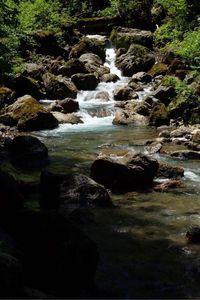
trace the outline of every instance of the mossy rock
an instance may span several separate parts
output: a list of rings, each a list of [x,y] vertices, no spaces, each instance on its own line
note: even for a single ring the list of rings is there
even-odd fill
[[[70,53],[69,58],[78,58],[83,54],[89,52],[91,52],[97,55],[104,61],[105,61],[105,43],[106,42],[95,39],[90,39],[85,37],[81,39],[80,42],[73,47]]]
[[[153,77],[155,77],[161,75],[165,75],[167,73],[168,69],[168,65],[161,62],[159,63],[154,64],[150,70],[149,70],[148,74],[149,74]]]
[[[117,26],[119,24],[120,20],[118,16],[108,16],[104,17],[99,17],[87,18],[83,18],[78,20],[77,23],[79,29],[82,33],[87,34],[105,33],[110,33],[111,29],[112,31],[113,26]]]
[[[154,106],[150,114],[149,119],[149,124],[150,126],[154,126],[158,127],[164,125],[169,125],[169,114],[167,109],[165,105],[163,104],[158,104]]]
[[[29,131],[47,129],[52,129],[58,126],[58,122],[57,121],[50,112],[39,103],[35,99],[28,95],[20,98],[13,104],[8,107],[5,114],[0,116],[0,122],[6,125],[11,126],[17,126],[18,129],[22,131]]]
[[[152,49],[153,43],[153,35],[151,31],[148,31],[137,29],[122,27],[117,27],[112,30],[110,40],[111,38],[112,43],[117,47],[115,48],[124,48],[128,50],[131,44],[135,43],[138,44],[142,45],[151,49]]]

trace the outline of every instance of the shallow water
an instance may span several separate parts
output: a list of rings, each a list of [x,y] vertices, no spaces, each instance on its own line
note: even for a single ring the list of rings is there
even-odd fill
[[[139,193],[134,192],[123,195],[112,195],[113,201],[119,208],[112,209],[94,210],[96,223],[86,226],[85,230],[98,244],[100,255],[100,261],[96,277],[97,289],[97,298],[120,298],[124,299],[139,298],[200,298],[200,246],[190,246],[186,244],[185,233],[190,225],[200,226],[200,161],[190,161],[176,159],[156,154],[155,157],[159,160],[185,167],[185,188],[170,190],[166,192],[157,192],[149,190]],[[100,84],[94,92],[81,91],[76,99],[80,102],[81,114],[85,123],[76,125],[65,124],[54,130],[36,133],[48,147],[51,163],[48,168],[53,171],[65,173],[73,171],[89,175],[92,162],[100,154],[124,155],[128,152],[139,152],[148,153],[145,144],[146,140],[155,138],[158,134],[155,128],[111,125],[115,109],[113,103],[112,92],[116,86],[125,84],[128,79],[121,76],[120,71],[116,69],[114,62],[115,54],[110,47],[107,51],[106,63],[120,78],[120,82],[113,84]],[[106,103],[94,98],[99,91],[108,91],[110,100]],[[140,93],[140,100],[145,95]],[[148,87],[145,94],[150,92]]]

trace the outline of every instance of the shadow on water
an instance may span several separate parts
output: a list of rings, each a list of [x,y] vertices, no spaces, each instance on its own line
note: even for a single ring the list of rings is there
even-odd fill
[[[151,210],[147,213],[142,209],[132,210],[129,207],[112,210],[96,210],[96,223],[86,228],[86,232],[97,242],[100,254],[100,261],[96,277],[97,291],[96,298],[111,299],[176,299],[196,297],[200,296],[199,286],[200,280],[200,275],[197,271],[191,272],[188,271],[193,263],[192,258],[187,256],[183,250],[186,243],[183,236],[178,238],[183,240],[175,242],[171,240],[169,232],[178,230],[165,223],[165,218],[161,216],[159,220],[152,217]],[[160,206],[154,209],[158,212],[160,210]],[[150,216],[147,215],[150,211]]]

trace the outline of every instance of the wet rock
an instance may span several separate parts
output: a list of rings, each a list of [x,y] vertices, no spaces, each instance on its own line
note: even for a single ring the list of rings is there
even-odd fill
[[[69,113],[65,114],[67,113],[56,112],[52,112],[53,116],[57,119],[58,123],[63,124],[67,123],[72,124],[78,124],[83,123],[83,120],[82,122],[81,117],[76,115],[72,113]]]
[[[74,101],[76,100],[69,98],[67,98],[63,100],[57,100],[57,103],[60,107],[61,106],[63,114],[64,113],[70,113],[77,112],[79,109],[79,105],[78,101]]]
[[[97,86],[99,82],[98,78],[93,74],[85,74],[80,73],[73,75],[71,78],[72,81],[76,86],[79,90],[94,90]]]
[[[199,160],[200,158],[200,152],[196,151],[188,150],[178,150],[180,151],[175,151],[169,154],[173,157],[181,158],[184,159]]]
[[[103,101],[109,101],[109,99],[110,97],[108,92],[104,91],[100,92],[98,92],[95,97],[95,99],[101,99]]]
[[[151,113],[150,111],[149,121],[149,125],[153,126],[157,126],[158,127],[164,125],[169,125],[169,116],[168,111],[164,104],[158,104],[153,107]]]
[[[110,40],[111,38],[112,43],[118,48],[124,48],[128,49],[129,48],[131,44],[139,44],[151,49],[152,49],[153,43],[153,35],[151,31],[136,29],[137,28],[117,27],[112,30]]]
[[[91,177],[96,181],[115,192],[124,192],[131,191],[139,189],[144,189],[152,185],[153,179],[155,176],[159,166],[157,161],[144,155],[140,154],[136,154],[136,155],[129,157],[128,156],[123,159],[100,158],[94,161],[91,167]]]
[[[37,138],[32,136],[18,136],[13,139],[11,143],[9,148],[11,156],[11,160],[14,165],[18,167],[25,168],[29,168],[42,167],[48,164],[48,150],[46,146]]]
[[[75,85],[68,79],[60,75],[58,76],[54,76],[53,74],[47,73],[43,76],[44,85],[46,90],[47,96],[48,94],[49,99],[56,100],[58,99],[61,100],[69,97],[75,99],[77,95],[77,89]]]
[[[5,105],[9,105],[13,103],[14,101],[14,92],[10,89],[6,87],[0,87],[0,109],[2,109]]]
[[[58,122],[50,112],[35,100],[35,99],[28,95],[19,98],[15,103],[11,105],[6,109],[6,113],[0,116],[0,122],[6,125],[11,126],[17,126],[18,129],[22,131],[29,131],[47,129],[52,129],[58,126]]]
[[[199,244],[200,242],[200,228],[196,226],[194,226],[190,228],[189,229],[186,234],[186,239],[187,237],[188,242],[196,244]]]
[[[176,94],[174,87],[170,86],[168,87],[164,86],[160,85],[162,86],[159,86],[157,90],[154,92],[153,92],[152,96],[158,99],[163,103],[166,105],[168,105],[171,101],[172,99]]]
[[[134,74],[131,79],[131,82],[137,82],[135,83],[140,82],[148,83],[151,82],[152,78],[151,75],[147,74],[149,73],[143,72],[139,72],[135,74]]]
[[[68,61],[58,69],[58,74],[61,74],[63,76],[70,77],[75,74],[80,73],[88,73],[88,72],[85,67],[85,64],[81,61],[78,59],[71,59]]]
[[[105,60],[105,42],[100,41],[96,39],[92,39],[86,38],[85,37],[81,39],[80,42],[73,47],[70,53],[69,58],[80,58],[81,55],[85,53],[90,53],[88,52],[98,55],[104,62]]]
[[[1,274],[0,289],[0,295],[1,299],[13,299],[20,298],[22,294],[24,286],[24,277],[22,265],[20,264],[19,260],[12,256],[8,254],[4,253],[0,253],[0,270]]]
[[[132,44],[126,53],[116,57],[116,64],[119,69],[122,70],[123,75],[126,76],[130,77],[131,76],[135,73],[142,71],[146,72],[147,71],[151,68],[155,61],[154,55],[153,55],[149,49],[143,46],[135,44]]]
[[[15,180],[13,176],[1,170],[0,171],[0,212],[1,218],[8,214],[12,213],[14,211],[23,207],[24,199],[20,191],[20,187],[19,183]]]
[[[17,245],[24,271],[25,285],[32,286],[49,294],[55,295],[58,298],[79,298],[82,293],[88,291],[93,284],[94,278],[98,260],[98,252],[96,244],[79,229],[75,226],[64,216],[54,211],[39,212],[35,211],[24,210],[14,216],[11,224],[9,224],[10,230],[14,238],[18,241]]]
[[[168,179],[182,177],[184,176],[184,168],[177,166],[175,166],[163,163],[159,163],[159,168],[156,176],[162,178],[170,178]]]
[[[105,83],[110,82],[114,82],[114,83],[118,81],[119,79],[119,77],[115,74],[104,74],[101,78],[100,80],[103,82],[107,82]]]
[[[114,92],[114,100],[118,100],[120,101],[125,100],[129,100],[134,99],[138,97],[134,90],[131,87],[127,86],[126,87],[122,87],[116,88],[116,90]]]
[[[41,193],[40,205],[44,208],[54,208],[59,207],[61,210],[64,209],[84,207],[112,207],[113,205],[109,195],[105,188],[90,178],[84,175],[78,173],[67,175],[58,175],[50,173],[45,171],[41,175],[40,183]]]
[[[185,184],[180,180],[169,180],[160,184],[158,184],[154,186],[154,190],[159,191],[165,191],[169,189],[176,188],[181,188],[185,187]]]
[[[115,125],[130,125],[130,124],[138,126],[140,125],[144,125],[144,126],[148,124],[148,119],[144,116],[141,115],[137,113],[124,110],[121,110],[116,113],[112,123]]]
[[[148,146],[146,148],[149,154],[153,154],[158,153],[160,152],[163,146],[162,143],[160,143],[156,141],[153,142],[148,144]]]

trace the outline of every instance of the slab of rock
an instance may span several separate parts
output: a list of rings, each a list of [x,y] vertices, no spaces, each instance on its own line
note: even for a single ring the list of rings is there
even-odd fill
[[[22,131],[30,131],[56,128],[58,126],[58,122],[52,114],[45,108],[40,104],[35,99],[28,95],[27,95],[20,98],[13,104],[7,107],[6,113],[0,116],[0,122],[6,125],[11,126],[17,126],[18,129]]]
[[[200,153],[199,151],[185,150],[181,150],[179,151],[175,151],[169,154],[173,157],[181,158],[184,159],[199,160],[200,160]]]
[[[138,97],[134,90],[131,87],[127,86],[125,87],[119,87],[115,89],[114,94],[114,100],[118,100],[120,101],[125,100],[129,100],[134,99]]]
[[[67,98],[63,100],[57,100],[57,103],[60,107],[61,106],[63,114],[64,113],[70,113],[77,112],[79,109],[79,105],[78,101],[74,101],[76,100],[69,98]]]
[[[132,191],[140,189],[144,189],[152,185],[153,180],[157,172],[159,165],[157,160],[151,158],[141,154],[137,154],[131,157],[126,157],[125,160],[121,159],[101,158],[94,161],[91,167],[91,177],[96,181],[115,192],[125,192]]]
[[[80,73],[88,73],[88,72],[85,67],[85,64],[81,61],[78,59],[71,59],[68,61],[58,69],[58,74],[61,74],[63,76],[70,77],[75,74]]]
[[[131,44],[139,44],[149,48],[152,49],[153,43],[153,33],[150,31],[133,28],[121,27],[116,27],[112,30],[111,35],[111,40],[114,45],[118,48],[124,48],[128,49],[129,48]]]
[[[153,92],[152,96],[158,99],[163,103],[166,105],[168,105],[171,101],[172,99],[176,94],[174,87],[170,86],[169,87],[163,86],[159,86],[157,90]]]
[[[142,82],[147,83],[151,82],[152,78],[151,75],[147,74],[149,73],[143,72],[139,72],[135,74],[134,74],[131,79],[130,83],[133,82],[137,82],[135,83]]]
[[[142,125],[145,126],[148,124],[148,119],[144,116],[141,115],[137,113],[124,110],[121,110],[116,113],[112,123],[115,125],[130,125],[130,124],[138,126]]]

